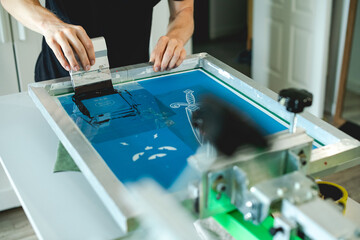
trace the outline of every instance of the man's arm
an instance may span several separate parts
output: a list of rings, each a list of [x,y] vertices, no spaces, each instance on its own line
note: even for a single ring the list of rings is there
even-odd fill
[[[150,58],[150,62],[154,62],[154,71],[162,71],[171,69],[177,67],[182,63],[186,56],[186,52],[184,48],[185,43],[190,39],[193,33],[194,29],[193,10],[194,0],[185,0],[181,1],[169,0],[170,17],[167,34],[159,39],[155,48],[151,54]]]
[[[92,66],[95,62],[95,55],[92,43],[86,32],[81,26],[77,26],[65,23],[58,18],[57,16],[47,9],[41,6],[38,0],[0,0],[1,3],[5,9],[21,23],[32,30],[41,34],[44,36],[47,43],[54,53],[61,65],[68,71],[72,69],[76,71],[79,70],[79,65],[76,60],[73,50],[74,49],[78,56],[84,69],[89,71],[91,63]]]

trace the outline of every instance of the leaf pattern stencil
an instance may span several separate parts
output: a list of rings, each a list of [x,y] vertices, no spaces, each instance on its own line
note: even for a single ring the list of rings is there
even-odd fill
[[[155,154],[149,157],[148,160],[153,160],[157,158],[165,157],[167,154],[159,153],[161,154]]]
[[[160,150],[165,150],[174,151],[178,150],[174,147],[168,146],[165,146],[157,148]]]
[[[140,157],[141,156],[145,153],[143,152],[139,152],[141,153],[138,153],[134,155],[133,155],[132,159],[134,162],[138,160]]]

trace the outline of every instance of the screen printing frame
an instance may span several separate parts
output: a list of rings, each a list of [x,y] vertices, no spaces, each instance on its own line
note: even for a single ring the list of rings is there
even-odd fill
[[[73,89],[69,77],[35,83],[29,85],[29,94],[47,121],[85,176],[118,224],[125,232],[130,231],[136,227],[135,217],[137,213],[129,207],[125,197],[127,190],[123,183],[118,180],[102,158],[63,108],[55,96],[73,93]],[[180,67],[167,72],[154,72],[151,65],[147,63],[112,69],[112,80],[114,85],[134,81],[197,69],[201,69],[226,86],[233,92],[281,122],[287,126],[293,115],[286,111],[284,107],[277,102],[277,94],[265,87],[206,53],[201,53],[188,56]],[[311,160],[308,169],[308,174],[315,176],[322,176],[354,166],[360,163],[360,142],[356,140],[309,113],[305,112],[298,116],[298,126],[304,128],[309,135],[314,138],[318,148],[312,150]]]

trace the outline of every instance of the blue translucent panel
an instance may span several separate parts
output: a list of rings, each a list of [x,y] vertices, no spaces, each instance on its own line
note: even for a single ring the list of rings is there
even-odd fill
[[[253,121],[258,124],[265,134],[269,134],[284,130],[284,126],[213,79],[199,70],[118,85],[114,88],[120,93],[82,101],[83,105],[90,111],[90,116],[85,116],[78,108],[72,100],[72,95],[59,97],[59,100],[64,108],[101,156],[119,180],[123,182],[135,181],[143,177],[151,177],[167,189],[171,187],[187,165],[187,158],[194,153],[198,146],[200,139],[196,130],[191,127],[190,121],[192,113],[197,109],[202,94],[214,94],[231,104],[244,113]]]

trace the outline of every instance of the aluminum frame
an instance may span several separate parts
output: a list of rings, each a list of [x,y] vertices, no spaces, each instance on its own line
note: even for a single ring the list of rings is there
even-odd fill
[[[69,77],[29,84],[29,94],[41,112],[96,192],[118,224],[126,232],[134,230],[137,224],[135,220],[136,212],[130,208],[124,197],[128,193],[126,188],[116,177],[63,108],[55,96],[74,92]],[[312,154],[308,174],[320,176],[348,168],[360,163],[360,142],[354,139],[309,113],[305,112],[298,116],[298,125],[306,130],[309,135],[324,144],[325,146],[312,150]],[[175,73],[195,69],[202,69],[219,80],[234,92],[276,119],[288,126],[292,115],[285,110],[277,101],[277,94],[206,53],[202,53],[188,56],[180,67],[172,70],[166,74]],[[112,69],[112,78],[113,84],[118,84],[164,75],[164,73],[153,71],[151,64],[145,63]]]

